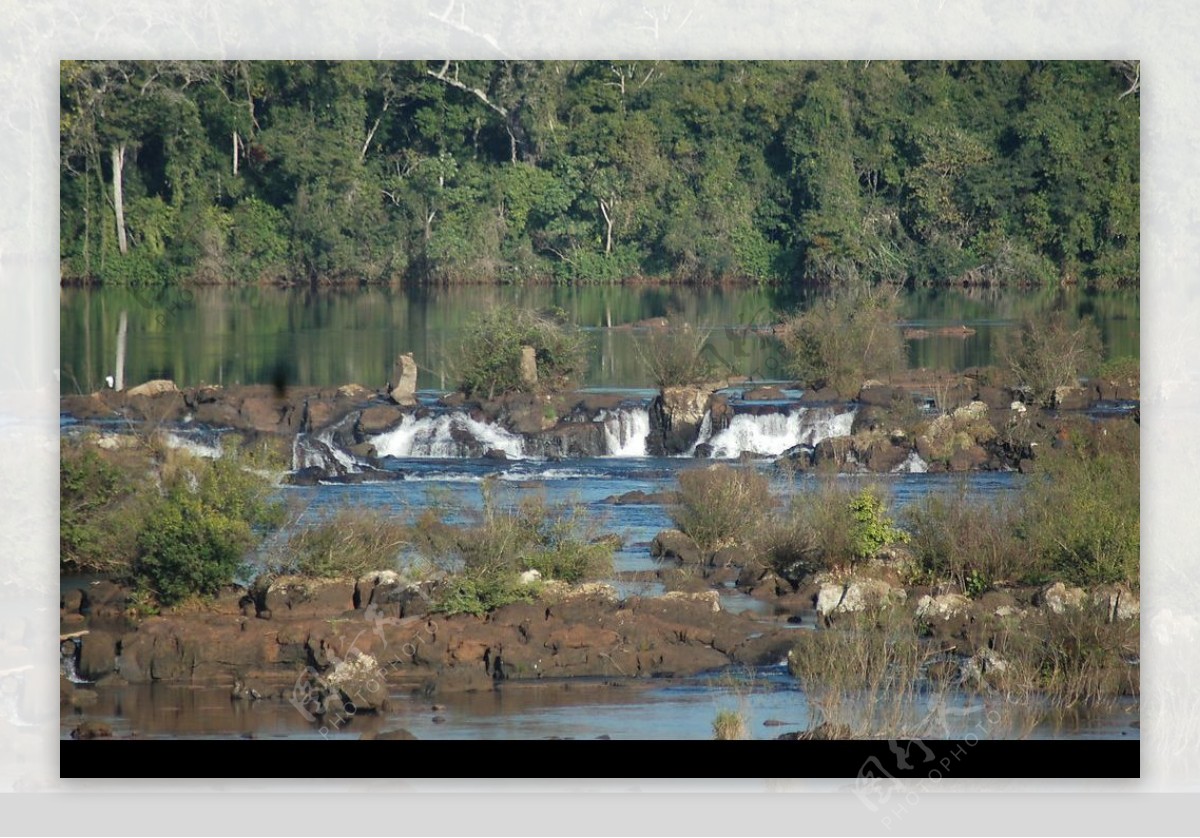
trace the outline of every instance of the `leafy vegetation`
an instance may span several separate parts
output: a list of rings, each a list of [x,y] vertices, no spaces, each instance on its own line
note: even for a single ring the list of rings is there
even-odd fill
[[[153,502],[153,491],[147,476],[150,464],[147,454],[129,451],[107,452],[88,442],[81,444],[64,438],[60,443],[60,563],[63,571],[118,572],[127,569],[137,554],[137,534],[149,505]]]
[[[88,439],[62,441],[60,478],[62,567],[69,571],[87,570],[104,572],[135,585],[139,598],[169,605],[191,597],[211,595],[233,581],[246,554],[266,532],[282,523],[284,508],[273,499],[269,481],[249,469],[237,450],[231,446],[221,458],[205,460],[155,441],[126,436],[104,450]]]
[[[805,283],[1137,284],[1139,256],[1139,94],[1130,91],[1131,62],[1060,61],[679,61],[63,61],[60,72],[62,278],[118,284],[289,281],[333,282],[610,281],[642,277]]]
[[[856,286],[818,301],[810,308],[785,320],[779,331],[787,354],[790,370],[804,386],[819,389],[831,387],[844,398],[855,398],[866,380],[873,376],[886,376],[904,368],[906,347],[899,329],[899,297],[894,289],[867,289]]]
[[[875,556],[883,547],[909,541],[909,533],[896,527],[888,512],[888,505],[880,487],[868,486],[856,491],[835,478],[826,477],[815,486],[797,492],[788,510],[760,530],[756,541],[758,549],[784,578],[796,580],[807,574],[825,569],[850,566],[855,562]]]
[[[1078,434],[1044,458],[1041,474],[1027,486],[1020,532],[1049,577],[1081,585],[1122,582],[1135,588],[1139,586],[1140,508],[1139,433],[1132,423],[1112,423],[1112,427],[1099,427],[1091,437]]]
[[[477,315],[466,328],[466,335],[460,350],[459,372],[461,389],[468,394],[490,398],[507,393],[539,389],[556,390],[581,377],[587,366],[586,337],[578,329],[531,311],[510,306],[500,306]],[[523,379],[521,367],[523,346],[533,347],[537,369],[537,383]]]

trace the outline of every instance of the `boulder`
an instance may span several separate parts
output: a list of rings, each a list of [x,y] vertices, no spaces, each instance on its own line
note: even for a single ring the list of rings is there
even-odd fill
[[[909,397],[907,392],[901,388],[878,384],[864,386],[859,392],[857,400],[860,404],[886,408],[890,407],[895,403],[907,401]]]
[[[786,400],[786,396],[779,388],[771,386],[764,386],[746,390],[742,393],[742,399],[746,401],[781,401]]]
[[[389,396],[397,405],[410,406],[417,403],[416,396],[418,367],[411,353],[399,355],[393,366]]]
[[[355,429],[357,438],[364,440],[368,437],[392,430],[399,426],[407,413],[399,407],[394,405],[374,405],[365,409],[360,414]]]
[[[385,673],[373,656],[351,649],[345,658],[337,661],[331,671],[324,674],[323,679],[329,689],[337,691],[344,702],[351,704],[356,712],[375,712],[388,709],[388,687]]]
[[[80,647],[78,669],[79,675],[89,681],[94,681],[114,671],[116,667],[116,657],[117,637],[105,631],[91,631],[80,639]]]
[[[686,452],[695,441],[704,417],[708,410],[713,391],[707,388],[692,386],[665,387],[652,403],[650,408],[651,432],[648,438],[648,452],[653,456],[674,455]]]
[[[650,544],[650,555],[654,558],[677,561],[683,564],[697,564],[703,561],[703,554],[692,538],[679,530],[669,529],[658,533]]]
[[[955,420],[968,422],[973,421],[986,420],[988,415],[989,406],[985,403],[981,401],[975,400],[954,410],[952,415]]]
[[[528,389],[535,389],[538,383],[538,373],[536,355],[536,351],[533,346],[523,345],[520,349],[519,378],[522,386]]]
[[[925,595],[918,600],[915,616],[929,620],[935,619],[945,621],[967,614],[971,610],[972,602],[968,597],[957,593],[948,593],[935,596]]]
[[[1076,609],[1082,607],[1086,598],[1086,592],[1080,587],[1069,587],[1060,581],[1047,586],[1040,591],[1035,600],[1036,604],[1058,614],[1064,613],[1068,608]]]
[[[1052,401],[1053,407],[1059,410],[1080,410],[1088,408],[1092,401],[1092,391],[1083,387],[1073,386],[1065,386],[1055,388]]]
[[[864,578],[841,582],[827,581],[821,584],[816,597],[816,611],[825,618],[837,613],[846,613],[862,611],[866,609],[904,601],[907,595],[903,588],[896,587],[883,580]]]
[[[1098,606],[1104,606],[1110,622],[1134,619],[1140,616],[1140,597],[1124,585],[1113,585],[1100,588],[1092,592],[1091,601]]]
[[[127,390],[126,393],[129,396],[156,396],[165,393],[176,393],[180,391],[172,380],[164,379],[155,379],[143,383]]]

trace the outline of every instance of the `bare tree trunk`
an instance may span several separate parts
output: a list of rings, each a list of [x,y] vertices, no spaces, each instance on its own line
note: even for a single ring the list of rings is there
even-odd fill
[[[609,204],[603,199],[599,199],[599,205],[606,224],[606,230],[605,253],[606,255],[610,254],[612,246],[612,240],[613,220],[609,210]]]
[[[119,248],[121,254],[125,254],[128,248],[123,209],[123,192],[122,179],[125,156],[125,145],[113,146],[112,152],[113,186],[113,196]]]
[[[238,175],[239,158],[239,137],[236,130],[232,132],[232,172],[235,177]]]
[[[124,389],[124,370],[126,353],[127,333],[127,312],[121,311],[119,318],[119,324],[118,331],[114,389],[120,391]]]

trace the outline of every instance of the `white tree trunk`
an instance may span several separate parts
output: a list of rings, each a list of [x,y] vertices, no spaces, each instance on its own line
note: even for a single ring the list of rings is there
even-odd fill
[[[239,159],[239,137],[237,131],[232,131],[232,172],[235,177],[238,175]]]
[[[127,335],[127,312],[121,311],[119,319],[114,389],[120,391],[124,389],[124,371],[126,351]]]
[[[114,146],[112,150],[113,188],[113,198],[119,247],[120,253],[125,254],[128,248],[123,209],[123,192],[122,179],[125,156],[125,145]]]
[[[605,221],[606,227],[605,254],[610,254],[612,246],[612,241],[613,219],[610,213],[608,203],[603,199],[599,199],[599,205]]]

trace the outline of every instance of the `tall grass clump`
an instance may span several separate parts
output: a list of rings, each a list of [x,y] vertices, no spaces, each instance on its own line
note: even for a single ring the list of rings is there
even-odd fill
[[[834,292],[829,296],[815,302],[811,308],[785,320],[779,332],[786,354],[790,371],[803,386],[819,389],[829,387],[845,398],[854,398],[866,380],[875,377],[887,377],[906,365],[906,346],[898,325],[900,318],[900,296],[896,290],[886,287],[851,286]]]
[[[896,526],[890,512],[890,504],[883,487],[869,485],[856,490],[835,477],[824,477],[813,487],[797,491],[787,511],[761,530],[757,541],[761,553],[767,557],[780,575],[795,581],[807,574],[826,569],[848,568],[857,562],[874,557],[883,547],[909,541],[908,533]]]
[[[501,504],[493,478],[482,483],[483,509],[474,525],[453,528],[427,512],[416,529],[422,533],[412,541],[418,554],[446,574],[435,598],[439,610],[447,614],[466,613],[481,615],[511,602],[532,600],[539,591],[538,585],[521,581],[525,571],[537,570],[543,581],[554,580],[574,584],[606,575],[611,569],[615,546],[611,540],[599,538],[595,523],[581,506],[569,504],[547,504],[543,498],[528,498],[513,507]]]
[[[1043,573],[1024,543],[1018,538],[1019,510],[1017,504],[1004,498],[971,498],[964,483],[952,491],[928,493],[905,510],[904,521],[920,571],[930,581],[950,581],[964,593],[974,596],[1001,584],[1037,581]]]
[[[736,710],[724,709],[717,712],[712,724],[714,740],[743,740],[748,738],[748,732],[744,714]]]
[[[668,510],[672,520],[679,529],[691,537],[702,550],[712,553],[726,547],[737,546],[749,541],[767,517],[774,503],[767,478],[752,468],[737,468],[724,465],[717,465],[708,468],[685,470],[679,474],[678,502]]]
[[[561,389],[579,378],[587,369],[587,338],[580,330],[561,320],[509,305],[501,305],[476,315],[466,326],[458,364],[460,387],[468,395],[491,398],[507,393],[527,391],[535,388],[522,379],[520,366],[522,346],[530,346],[535,350],[538,378],[536,389],[548,391]]]
[[[286,558],[277,568],[279,572],[320,578],[357,578],[373,571],[397,568],[399,556],[409,544],[410,530],[404,522],[377,510],[350,507],[341,509],[324,521],[299,530],[289,538],[284,549]]]
[[[853,615],[853,623],[840,628],[808,631],[787,656],[789,671],[799,682],[805,694],[810,714],[810,731],[820,728],[837,733],[839,738],[888,738],[929,735],[937,715],[937,706],[948,686],[945,681],[929,681],[926,668],[937,652],[923,646],[912,619],[899,608],[883,607]]]

